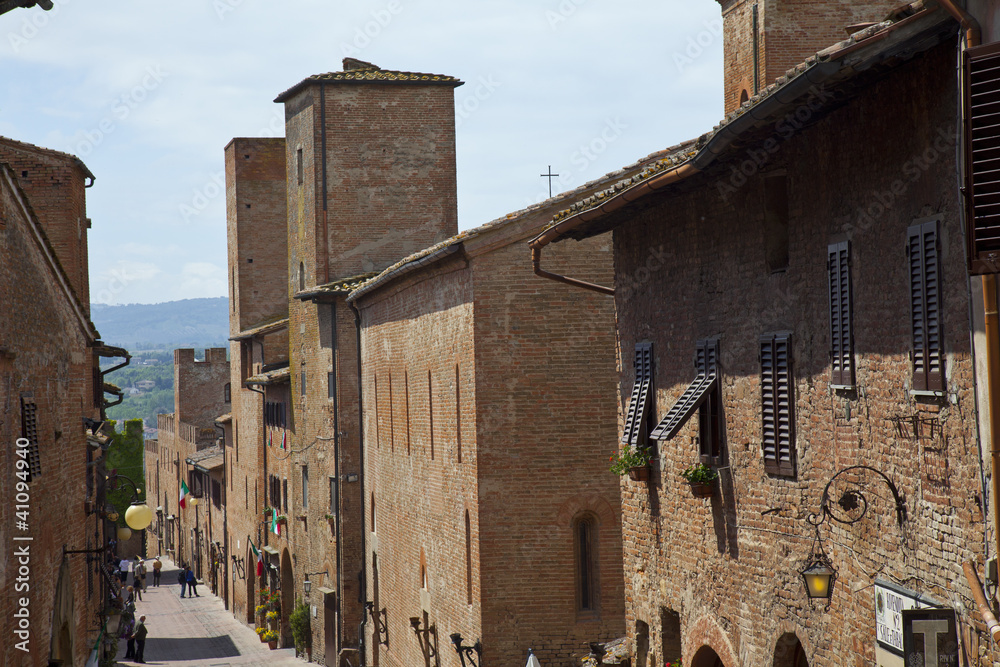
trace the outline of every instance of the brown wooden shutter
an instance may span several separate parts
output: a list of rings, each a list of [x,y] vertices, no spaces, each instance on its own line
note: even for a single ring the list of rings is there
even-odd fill
[[[966,49],[964,56],[964,102],[967,121],[964,132],[966,172],[966,216],[969,270],[976,274],[1000,272],[1000,43]]]
[[[944,371],[940,314],[940,267],[938,247],[938,222],[937,219],[909,226],[907,248],[910,274],[913,375],[913,389],[919,391],[944,391]]]
[[[635,447],[645,447],[648,425],[649,404],[651,403],[652,361],[652,343],[640,343],[635,345],[635,380],[630,398],[621,443]]]
[[[31,481],[41,474],[39,443],[39,435],[37,411],[37,407],[32,393],[23,393],[21,397],[21,406],[22,438],[26,439],[29,444],[25,449],[27,453],[28,471]]]
[[[846,241],[828,246],[828,266],[830,301],[831,347],[831,385],[843,387],[853,387],[855,382],[853,346],[850,252],[850,243]]]
[[[762,444],[765,472],[788,476],[795,476],[795,459],[794,387],[791,354],[791,333],[765,334],[760,340],[761,384],[762,408]]]

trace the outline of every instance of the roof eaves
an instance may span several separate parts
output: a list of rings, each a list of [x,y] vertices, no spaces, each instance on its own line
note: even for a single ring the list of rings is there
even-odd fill
[[[237,334],[230,337],[229,340],[234,341],[240,341],[249,339],[260,335],[264,335],[282,330],[287,329],[289,321],[288,316],[283,316],[282,318],[256,326],[252,328],[244,330]]]

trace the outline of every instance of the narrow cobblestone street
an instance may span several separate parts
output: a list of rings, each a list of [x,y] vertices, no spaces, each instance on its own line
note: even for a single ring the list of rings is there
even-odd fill
[[[180,598],[179,585],[176,580],[177,565],[163,557],[164,566],[160,587],[153,587],[149,577],[147,590],[137,604],[136,619],[145,614],[148,633],[145,649],[145,663],[151,665],[183,665],[187,667],[218,667],[234,665],[305,666],[307,662],[296,658],[293,648],[273,650],[261,642],[253,630],[238,622],[224,606],[222,600],[211,593],[208,585],[198,585],[199,597]],[[123,659],[127,649],[125,640],[120,640],[117,661],[123,665],[136,665],[135,661]]]

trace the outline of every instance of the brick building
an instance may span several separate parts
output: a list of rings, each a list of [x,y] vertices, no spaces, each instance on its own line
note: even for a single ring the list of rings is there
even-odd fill
[[[976,606],[977,584],[963,574],[963,562],[983,565],[988,494],[980,473],[980,452],[989,450],[979,431],[970,331],[970,290],[956,155],[961,122],[955,74],[958,28],[950,13],[920,2],[872,17],[876,3],[781,3],[764,1],[726,3],[726,120],[643,175],[568,207],[530,244],[541,266],[564,238],[587,239],[613,231],[620,372],[620,429],[627,449],[648,447],[653,454],[649,481],[624,481],[622,495],[627,625],[633,664],[645,666],[683,659],[685,665],[903,665],[903,643],[930,632],[901,609],[932,606],[941,649],[951,664],[989,664],[995,659]],[[800,571],[812,557],[825,554],[837,573],[829,604],[807,600]],[[699,461],[719,473],[708,499],[696,498],[680,473]],[[756,52],[744,29],[755,11],[768,18],[769,5],[789,13],[792,31],[765,17]],[[768,80],[735,111],[747,66],[756,58]],[[831,26],[880,21],[814,54]],[[804,60],[775,81],[773,67]]]
[[[5,665],[83,664],[99,640],[100,620],[106,617],[110,578],[102,576],[103,553],[114,528],[100,518],[105,496],[103,456],[109,441],[99,431],[104,405],[104,385],[98,362],[101,357],[128,353],[104,346],[90,319],[87,279],[85,188],[94,176],[73,156],[0,137],[0,306],[5,315],[0,322],[0,398],[5,416],[0,422],[0,439],[9,449],[2,458],[2,488],[6,501],[0,509],[0,532],[8,546],[0,560],[2,631],[5,638],[0,659]]]
[[[459,235],[402,260],[350,294],[361,316],[365,464],[366,572],[374,622],[366,626],[369,665],[460,665],[449,636],[459,632],[467,646],[481,640],[483,664],[521,664],[531,647],[544,665],[572,665],[591,641],[609,641],[623,633],[622,555],[618,480],[607,472],[607,458],[615,443],[613,304],[607,296],[552,285],[534,276],[524,262],[525,244],[568,200],[565,195]],[[553,254],[551,267],[598,282],[612,279],[608,239],[595,239]],[[578,197],[598,187],[593,184],[571,194]]]
[[[225,524],[226,480],[224,464],[225,439],[215,421],[229,410],[231,402],[230,367],[225,348],[206,349],[202,360],[196,360],[194,349],[178,349],[174,351],[174,413],[158,415],[158,431],[156,440],[146,442],[146,478],[148,503],[156,508],[156,515],[148,530],[148,552],[167,554],[177,563],[190,565],[198,578],[204,581],[229,605],[228,562],[225,558]],[[184,509],[179,507],[181,480],[187,485],[191,496]]]

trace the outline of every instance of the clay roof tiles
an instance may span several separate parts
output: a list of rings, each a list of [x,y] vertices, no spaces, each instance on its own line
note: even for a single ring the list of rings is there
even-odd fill
[[[371,63],[346,57],[343,62],[344,71],[331,72],[309,76],[277,96],[274,101],[279,103],[285,101],[305,87],[314,83],[353,84],[375,83],[413,85],[443,85],[455,87],[461,86],[464,82],[452,76],[431,73],[384,70]]]

